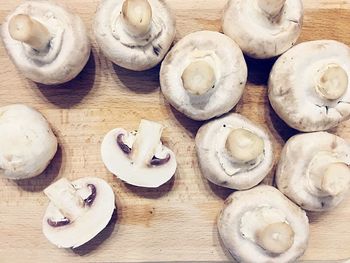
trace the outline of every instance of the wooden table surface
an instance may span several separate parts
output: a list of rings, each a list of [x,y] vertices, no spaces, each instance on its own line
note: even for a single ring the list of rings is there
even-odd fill
[[[60,0],[82,17],[88,28],[93,44],[92,54],[86,67],[76,79],[65,85],[50,87],[35,84],[23,78],[11,63],[2,44],[0,48],[0,106],[15,103],[25,103],[39,110],[46,116],[59,140],[60,147],[53,161],[44,174],[30,180],[16,181],[0,179],[0,262],[86,262],[186,261],[226,261],[231,259],[220,242],[216,226],[216,219],[224,200],[232,191],[215,186],[202,178],[195,155],[194,138],[201,123],[192,121],[175,111],[165,100],[160,92],[158,79],[159,67],[145,72],[137,73],[126,70],[114,65],[101,54],[92,35],[91,24],[99,0]],[[105,179],[113,186],[117,199],[118,212],[105,230],[89,243],[75,250],[55,248],[42,234],[41,223],[48,201],[42,190],[56,179],[63,177],[73,179],[85,176],[96,176]],[[157,190],[142,189],[126,185],[113,176],[105,169],[100,157],[100,143],[105,133],[116,126],[132,130],[136,128],[141,118],[158,121],[167,126],[162,139],[177,153],[178,167],[175,178]],[[350,197],[336,209],[327,213],[309,213],[311,231],[309,246],[303,258],[307,260],[330,260],[350,258]],[[249,83],[242,99],[235,110],[266,127],[273,136],[275,150],[278,154],[285,141],[295,133],[278,118],[269,105],[266,92],[266,82],[272,62],[247,59],[249,70]],[[318,39],[335,39],[350,44],[350,0],[304,0],[305,12],[303,32],[299,42]],[[168,0],[169,4],[175,13],[177,21],[177,40],[191,32],[204,29],[220,30],[221,12],[226,0]],[[19,0],[0,0],[0,22],[18,4]],[[350,121],[332,131],[350,141]],[[272,184],[272,175],[264,182]]]

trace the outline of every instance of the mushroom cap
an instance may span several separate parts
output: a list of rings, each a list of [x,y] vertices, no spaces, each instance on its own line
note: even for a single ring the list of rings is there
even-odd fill
[[[229,0],[225,8],[222,23],[223,32],[234,40],[240,47],[244,53],[253,58],[264,59],[274,57],[283,53],[293,46],[300,35],[303,22],[303,6],[301,0],[286,0],[278,19],[272,19],[263,11],[259,8],[256,0]]]
[[[80,187],[84,187],[92,183],[96,188],[96,197],[91,205],[82,215],[72,222],[66,225],[57,227],[53,227],[48,224],[48,219],[56,217],[60,213],[57,207],[51,202],[49,203],[42,221],[43,233],[50,242],[61,248],[75,248],[80,246],[89,241],[105,228],[111,219],[115,206],[115,198],[114,193],[110,185],[102,179],[93,177],[86,177],[73,181],[72,183],[76,188]]]
[[[348,77],[350,76],[350,48],[344,44],[333,40],[318,40],[299,44],[288,51],[277,60],[271,71],[269,81],[269,97],[271,105],[278,115],[282,119],[290,126],[295,129],[306,132],[326,130],[336,126],[340,123],[350,118],[350,81],[348,84],[346,92],[338,99],[334,100],[328,100],[319,95],[315,88],[317,78],[324,67],[328,65],[335,64],[344,69]]]
[[[160,0],[148,0],[151,7],[153,17],[150,31],[145,36],[139,37],[132,36],[125,32],[124,26],[121,20],[121,13],[124,0],[103,0],[100,4],[95,17],[94,26],[94,32],[98,45],[106,57],[114,63],[125,68],[136,71],[140,71],[149,69],[159,64],[169,49],[175,37],[176,32],[175,23],[175,19],[166,3]]]
[[[294,136],[287,141],[282,151],[280,160],[277,167],[276,176],[276,182],[279,190],[304,209],[312,211],[324,211],[336,207],[345,197],[346,191],[334,196],[317,195],[310,187],[312,184],[309,179],[309,165],[318,153],[327,152],[331,153],[338,159],[350,166],[350,144],[343,139],[335,135],[325,132],[314,132],[316,133],[302,134]]]
[[[57,140],[45,118],[37,111],[25,105],[17,104],[0,107],[0,175],[10,179],[22,179],[34,177],[42,173],[46,168],[54,156],[57,150]]]
[[[121,149],[117,142],[118,135],[122,135],[126,138],[128,138],[128,145],[131,149],[135,139],[134,135],[121,128],[117,128],[112,130],[106,134],[101,145],[101,155],[103,162],[108,170],[123,181],[131,185],[149,188],[155,188],[164,184],[172,178],[175,173],[177,166],[175,154],[168,148],[159,142],[159,151],[162,156],[171,156],[168,162],[162,165],[157,165],[159,166],[149,164],[142,166],[137,165],[132,158]]]
[[[274,156],[272,143],[269,134],[261,127],[241,115],[235,113],[231,113],[222,117],[209,122],[201,127],[198,132],[195,138],[197,154],[201,171],[206,178],[213,183],[227,188],[243,190],[251,188],[257,185],[266,177],[273,167],[274,161]],[[232,159],[226,155],[225,144],[227,139],[232,129],[239,129],[241,128],[245,129],[255,134],[263,140],[264,146],[263,156],[258,158],[258,160],[251,166],[250,162],[246,163],[242,166],[234,163]],[[244,171],[231,175],[229,175],[228,170],[223,168],[224,162],[227,167],[240,168]],[[249,170],[244,170],[248,166],[253,168]]]
[[[247,79],[247,67],[242,52],[235,42],[228,37],[220,33],[212,31],[199,31],[187,35],[176,44],[167,55],[162,63],[160,73],[160,82],[162,91],[165,97],[173,107],[190,118],[196,120],[206,120],[226,113],[232,109],[238,102],[242,95]],[[185,70],[191,63],[197,61],[206,61],[214,70],[216,78],[216,83],[209,91],[202,95],[194,95],[187,91],[184,87],[182,76]]]
[[[69,12],[62,7],[53,3],[52,1],[38,1],[33,0],[24,2],[15,9],[6,19],[1,28],[1,36],[8,53],[13,62],[26,78],[30,79],[35,82],[48,85],[59,84],[70,81],[80,73],[88,61],[91,49],[85,26],[79,17]],[[12,39],[8,29],[10,19],[19,14],[26,14],[38,21],[47,27],[53,38],[50,42],[50,48],[48,52],[41,54],[22,42]]]
[[[239,262],[252,262],[271,263],[294,262],[303,254],[307,246],[309,233],[309,226],[308,219],[305,212],[293,203],[274,187],[265,185],[261,185],[252,189],[244,191],[239,191],[232,194],[227,198],[218,219],[218,231],[225,246],[233,257]],[[292,245],[286,252],[279,254],[270,254],[256,243],[253,237],[244,236],[243,233],[249,233],[263,223],[261,222],[254,222],[254,218],[251,217],[256,213],[256,209],[266,208],[264,218],[257,217],[263,219],[259,221],[266,221],[265,217],[278,221],[280,220],[278,217],[287,222],[294,232],[294,240]],[[275,214],[277,213],[277,220]]]

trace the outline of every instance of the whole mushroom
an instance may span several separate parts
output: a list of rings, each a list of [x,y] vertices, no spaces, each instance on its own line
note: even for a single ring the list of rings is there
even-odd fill
[[[6,19],[1,28],[2,39],[4,43],[9,55],[14,63],[24,76],[35,82],[49,85],[65,83],[76,77],[87,63],[91,49],[90,44],[85,27],[81,19],[77,16],[69,12],[62,7],[50,1],[31,0],[24,2],[15,9]]]
[[[293,46],[300,35],[303,22],[303,6],[301,0],[229,0],[224,10],[222,25],[223,32],[234,40],[240,46],[244,53],[251,57],[261,59],[265,59],[277,56],[283,53]]]
[[[24,179],[33,177],[42,173],[47,167],[57,151],[57,140],[45,118],[37,111],[25,105],[17,104],[0,107],[0,176],[10,179]]]
[[[44,192],[50,200],[50,202],[47,208],[42,222],[43,232],[49,241],[60,248],[75,248],[84,244],[93,238],[107,226],[112,216],[115,206],[115,197],[112,189],[107,182],[99,178],[89,177],[85,177],[71,182],[64,178],[57,181],[45,189]]]
[[[158,123],[146,120],[141,120],[138,130],[133,132],[129,132],[121,128],[118,128],[111,131],[104,137],[101,147],[101,155],[104,163],[108,170],[122,180],[131,185],[150,188],[155,188],[160,186],[170,180],[175,173],[177,165],[175,155],[171,150],[162,144],[161,139],[161,135],[164,127]]]
[[[175,45],[168,54],[162,63],[160,73],[160,81],[162,92],[171,105],[190,118],[196,120],[205,120],[222,115],[232,109],[238,102],[242,95],[247,79],[247,67],[242,52],[234,41],[221,33],[210,31],[199,31],[186,36]]]
[[[196,147],[199,163],[202,173],[207,179],[213,183],[224,187],[241,190],[251,188],[257,185],[266,177],[273,167],[274,161],[273,149],[271,140],[267,132],[261,127],[242,116],[238,114],[233,113],[207,123],[200,128],[196,136]]]
[[[307,132],[327,130],[350,118],[350,90],[349,86],[350,64],[350,49],[346,44],[331,40],[319,40],[315,41],[305,42],[297,45],[281,56],[276,62],[270,74],[269,83],[269,97],[271,105],[276,112],[288,125],[297,130]]]
[[[336,206],[344,199],[350,188],[350,144],[343,139],[335,135],[324,132],[317,132],[315,133],[303,134],[297,135],[288,140],[283,149],[276,173],[276,182],[279,190],[304,209],[314,211],[323,211],[332,209]]]
[[[131,70],[140,71],[149,69],[159,64],[169,49],[175,37],[176,30],[175,27],[175,19],[167,5],[163,0],[103,0],[100,5],[96,14],[94,25],[94,31],[97,42],[105,56],[114,63],[120,66]]]
[[[309,235],[309,225],[306,213],[287,198],[275,188],[267,185],[261,185],[252,189],[244,191],[239,191],[232,194],[226,199],[223,209],[219,215],[218,224],[219,233],[225,246],[237,262],[244,262],[275,263],[296,262],[298,258],[302,256],[307,246]]]

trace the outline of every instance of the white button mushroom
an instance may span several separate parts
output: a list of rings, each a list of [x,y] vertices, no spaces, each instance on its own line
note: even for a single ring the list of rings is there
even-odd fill
[[[273,167],[274,161],[273,149],[271,140],[267,132],[261,127],[253,123],[241,115],[232,113],[203,125],[199,130],[196,136],[196,147],[199,163],[202,173],[207,179],[213,183],[224,187],[241,190],[251,188],[257,185],[266,177]]]
[[[77,16],[70,13],[63,8],[49,1],[33,1],[26,1],[17,7],[12,14],[7,17],[1,28],[1,33],[3,41],[10,57],[19,70],[28,78],[35,82],[49,85],[56,84],[60,84],[71,80],[79,74],[87,62],[91,51],[90,44],[85,27],[81,19]]]
[[[175,155],[170,149],[164,146],[161,141],[161,137],[163,126],[158,123],[142,119],[138,131],[130,133],[120,128],[115,129],[109,132],[104,138],[101,147],[101,153],[103,161],[108,170],[122,180],[129,184],[142,187],[155,188],[160,186],[170,180],[175,173],[177,165]]]
[[[247,79],[247,67],[242,53],[238,46],[231,39],[224,35],[217,32],[209,31],[199,31],[188,35],[179,41],[168,54],[162,63],[160,74],[160,82],[162,91],[165,97],[178,111],[195,120],[206,120],[226,113],[232,109],[238,102],[242,95]]]
[[[233,39],[240,46],[244,53],[253,58],[264,59],[274,57],[283,53],[293,46],[300,35],[303,21],[303,6],[301,0],[229,0],[225,8],[224,12],[222,28],[224,33]]]
[[[293,203],[274,187],[265,185],[261,185],[249,190],[236,192],[230,195],[224,203],[224,207],[220,214],[218,221],[218,231],[225,246],[237,262],[256,262],[267,263],[296,262],[297,259],[302,256],[307,246],[309,235],[309,226],[308,219],[305,212]]]
[[[57,151],[57,140],[45,118],[37,111],[27,106],[18,104],[0,107],[0,175],[10,179],[22,179],[34,177],[42,173],[47,167]]]
[[[44,234],[51,243],[61,248],[75,248],[84,244],[93,238],[107,226],[112,216],[115,206],[115,197],[112,189],[109,184],[100,178],[86,177],[71,182],[64,178],[59,180],[48,187],[44,191],[50,201],[45,213],[42,224]]]
[[[324,132],[318,132],[314,133],[304,134],[297,135],[288,140],[283,149],[276,173],[276,181],[279,189],[292,200],[306,210],[317,211],[322,211],[331,209],[338,205],[344,198],[350,187],[350,144],[343,139],[335,135]]]
[[[349,87],[350,59],[350,48],[342,43],[330,40],[320,40],[301,43],[294,47],[280,57],[276,62],[271,72],[269,82],[269,98],[272,106],[278,115],[290,126],[298,130],[308,132],[326,130],[335,127],[341,122],[347,120],[350,116],[350,91]]]
[[[165,2],[160,0],[103,0],[100,5],[95,18],[94,31],[97,42],[105,56],[114,63],[120,66],[131,70],[140,71],[149,69],[157,65],[162,60],[169,49],[175,37],[176,30],[175,27],[175,19]]]

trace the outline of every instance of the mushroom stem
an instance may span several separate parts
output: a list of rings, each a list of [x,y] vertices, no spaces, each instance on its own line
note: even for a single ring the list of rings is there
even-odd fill
[[[346,71],[340,66],[336,64],[330,64],[325,67],[316,83],[315,88],[318,94],[325,98],[329,100],[336,100],[344,95],[348,88],[348,76]]]
[[[77,191],[70,182],[66,178],[62,178],[45,189],[44,192],[47,196],[59,210],[64,217],[68,218],[71,222],[80,216],[82,210],[84,206],[84,201],[77,193]]]
[[[49,45],[50,39],[51,41],[51,36],[47,28],[43,24],[27,15],[20,14],[15,16],[10,20],[8,29],[11,37],[16,40],[25,43],[30,46],[34,49],[40,51],[47,49]]]
[[[258,0],[258,4],[260,8],[261,9],[266,13],[270,15],[270,17],[275,17],[279,15],[284,5],[286,0]]]
[[[293,230],[290,225],[284,222],[276,223],[270,224],[265,227],[257,233],[257,243],[264,249],[271,253],[278,254],[284,253],[286,251],[291,247],[294,241],[294,236],[295,234]]]
[[[327,166],[323,174],[318,182],[316,182],[319,189],[330,196],[335,196],[343,192],[347,191],[348,188],[349,190],[350,184],[350,170],[348,166],[344,163],[332,163]]]
[[[262,138],[251,132],[245,129],[236,129],[232,130],[228,137],[226,141],[226,149],[234,159],[245,163],[256,159],[263,153],[264,149],[264,142]]]
[[[194,95],[202,95],[215,86],[215,74],[213,69],[207,62],[203,60],[198,61],[193,62],[188,66],[187,66],[182,75],[182,79],[184,88],[190,93]]]
[[[152,8],[147,0],[125,0],[122,7],[122,17],[127,30],[131,35],[138,36],[143,36],[148,32],[151,25],[152,15]]]
[[[163,130],[163,126],[158,123],[146,120],[141,120],[135,141],[133,144],[132,149],[131,156],[134,162],[134,164],[138,166],[149,165],[152,159],[155,154],[156,150],[159,145],[161,141],[161,135]]]

